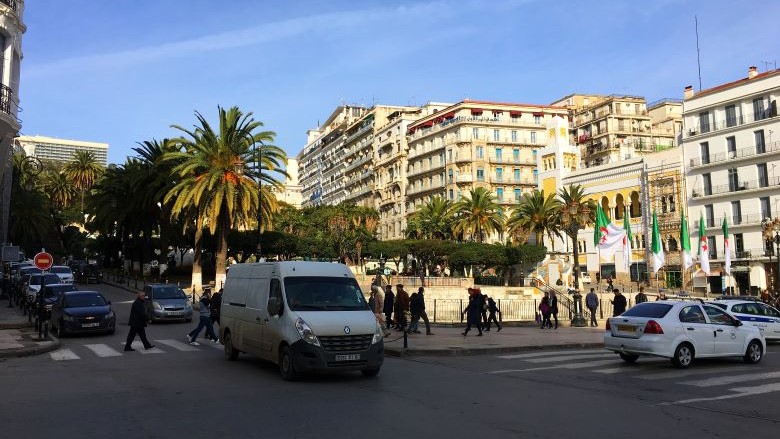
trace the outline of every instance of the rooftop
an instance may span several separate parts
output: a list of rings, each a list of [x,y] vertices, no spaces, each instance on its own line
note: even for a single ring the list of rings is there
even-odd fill
[[[52,144],[72,146],[106,148],[110,147],[108,143],[73,140],[50,137],[44,136],[36,135],[34,136],[20,136],[16,138],[19,142],[32,143]]]
[[[700,97],[726,90],[743,85],[747,83],[775,76],[780,75],[780,69],[776,69],[756,74],[753,78],[747,77],[734,81],[696,92],[690,97],[685,99],[685,101],[689,101],[694,100]]]

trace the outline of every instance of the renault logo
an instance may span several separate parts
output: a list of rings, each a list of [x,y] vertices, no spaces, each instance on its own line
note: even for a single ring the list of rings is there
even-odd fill
[[[345,326],[344,329],[344,333],[346,334],[350,334],[351,330],[349,326]]]

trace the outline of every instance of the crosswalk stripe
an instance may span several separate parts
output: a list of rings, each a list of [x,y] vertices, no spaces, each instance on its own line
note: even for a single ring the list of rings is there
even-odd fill
[[[199,351],[197,348],[179,341],[171,339],[167,339],[163,340],[154,340],[157,342],[173,348],[180,351],[186,352]]]
[[[719,373],[728,373],[745,367],[742,365],[735,365],[728,367],[700,368],[689,370],[680,370],[632,376],[635,378],[646,380],[657,380],[681,378],[691,376],[703,375]]]
[[[87,344],[83,346],[95,353],[99,357],[110,357],[121,356],[122,354],[105,344]]]
[[[776,392],[780,391],[780,383],[771,383],[769,384],[764,384],[757,386],[732,388],[728,390],[736,393],[733,393],[714,397],[702,398],[697,398],[677,401],[668,403],[663,403],[659,405],[682,404],[689,404],[699,402],[721,400],[738,398],[743,397]]]
[[[548,351],[531,353],[521,354],[516,354],[497,356],[497,358],[502,359],[516,359],[531,358],[547,356],[561,355],[565,355],[586,354],[595,352],[601,349],[589,349],[587,350],[570,350]]]
[[[561,362],[575,360],[591,359],[595,358],[616,357],[614,353],[604,352],[606,353],[592,354],[588,355],[566,356],[545,357],[541,358],[533,358],[525,360],[530,363],[546,363]]]
[[[141,341],[134,341],[130,346],[137,352],[139,352],[144,355],[153,354],[161,354],[165,352],[156,347],[151,349],[145,349]],[[126,342],[119,342],[120,345],[124,346]]]
[[[50,357],[56,361],[77,360],[81,358],[72,351],[73,350],[67,349],[61,349],[50,353]]]
[[[577,369],[607,365],[611,364],[615,364],[616,360],[614,358],[609,360],[605,360],[586,362],[563,364],[556,366],[556,368],[569,369]]]
[[[218,350],[222,350],[223,349],[223,345],[220,343],[209,342],[205,343],[201,343],[201,346],[206,346],[214,348]]]
[[[751,374],[728,376],[712,378],[694,381],[688,381],[680,382],[679,384],[689,385],[699,387],[708,387],[732,384],[743,382],[780,378],[780,372],[768,372],[770,373]]]
[[[615,367],[617,368],[612,368],[600,369],[592,371],[592,372],[602,374],[615,374],[623,372],[630,370],[625,367]]]

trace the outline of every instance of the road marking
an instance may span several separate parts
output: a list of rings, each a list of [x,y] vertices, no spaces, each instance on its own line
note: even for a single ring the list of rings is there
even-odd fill
[[[205,342],[200,344],[202,345],[200,346],[206,346],[211,347],[216,349],[221,350],[223,349],[223,345],[220,343],[209,342]]]
[[[161,354],[165,352],[156,347],[151,349],[145,349],[141,341],[134,341],[131,345],[132,348],[144,355],[151,354]],[[126,342],[119,342],[120,345],[124,346]]]
[[[570,350],[550,351],[540,352],[521,354],[515,354],[509,355],[497,356],[497,358],[504,359],[514,359],[531,358],[547,356],[556,355],[564,355],[587,354],[602,350],[598,348],[583,350]]]
[[[705,387],[718,386],[750,381],[755,381],[759,380],[780,378],[780,372],[769,372],[771,373],[751,374],[729,376],[712,378],[695,381],[679,382],[679,384],[689,385],[699,387]]]
[[[699,402],[711,401],[731,399],[776,392],[780,391],[780,383],[772,383],[770,384],[764,384],[757,386],[732,388],[728,390],[736,393],[706,398],[697,398],[659,404],[661,405],[684,404],[689,404]]]
[[[200,351],[197,348],[187,344],[186,343],[171,339],[166,339],[164,340],[154,340],[157,342],[168,346],[180,351],[187,352]]]
[[[583,362],[567,364],[562,364],[550,366],[538,367],[522,369],[509,369],[486,372],[489,374],[498,374],[515,373],[546,370],[557,369],[577,369],[602,366],[608,364],[614,364],[616,360],[601,360],[597,361]]]
[[[618,367],[616,368],[612,368],[602,369],[591,371],[595,373],[606,374],[615,374],[628,371],[630,369],[626,367]]]
[[[122,354],[105,344],[87,344],[83,346],[95,353],[99,357],[110,357],[121,356]]]
[[[574,360],[578,360],[598,358],[611,357],[616,358],[616,354],[612,353],[604,352],[606,353],[592,354],[588,355],[566,356],[559,356],[539,358],[535,358],[524,360],[530,363],[544,363],[561,362]]]
[[[73,350],[67,349],[61,349],[50,353],[50,357],[56,361],[77,360],[81,358],[72,351]]]
[[[689,370],[676,370],[672,371],[633,376],[633,378],[637,378],[645,380],[652,380],[673,379],[691,376],[730,372],[740,368],[744,368],[744,365],[734,365],[734,366],[715,368],[709,368]]]

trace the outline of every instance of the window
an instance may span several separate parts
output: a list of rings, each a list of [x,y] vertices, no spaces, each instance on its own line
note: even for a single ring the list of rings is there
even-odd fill
[[[708,173],[702,175],[703,181],[703,187],[704,195],[712,195],[712,192],[711,175]]]
[[[448,152],[448,159],[451,163],[453,160],[453,153],[452,149],[449,149]]]
[[[740,185],[739,184],[738,173],[737,168],[730,168],[728,171],[728,176],[729,190],[731,191],[735,191],[739,190]]]
[[[710,161],[709,146],[708,142],[702,142],[701,144],[700,142],[701,156],[701,163],[704,164],[708,164]]]
[[[762,154],[766,152],[765,145],[764,129],[755,131],[754,130],[754,135],[756,150],[756,154]]]
[[[472,138],[474,139],[478,139],[479,137],[479,128],[473,128],[472,131]]]
[[[726,117],[726,125],[727,127],[731,127],[736,126],[737,122],[736,115],[736,110],[735,105],[730,105],[725,107]]]
[[[522,196],[522,192],[520,188],[515,188],[514,191],[514,199],[515,203],[519,203],[521,200]]]
[[[537,115],[534,115],[534,124],[539,125],[541,124],[541,116]]]
[[[448,179],[449,183],[453,183],[454,177],[454,173],[452,169],[449,169],[448,172]]]
[[[680,322],[685,323],[706,323],[704,315],[698,305],[694,305],[685,307],[680,311],[679,316]]]
[[[761,120],[765,118],[764,103],[763,98],[757,98],[753,100],[753,104],[754,120]]]
[[[769,197],[761,197],[760,200],[761,213],[761,217],[762,219],[771,218],[771,212],[770,201]]]
[[[703,112],[699,113],[699,118],[700,132],[702,133],[706,133],[710,131],[710,129],[709,112]]]
[[[744,240],[743,235],[744,234],[740,233],[738,234],[734,234],[734,247],[736,254],[737,257],[744,257]]]
[[[759,187],[768,187],[769,183],[768,181],[767,164],[765,163],[760,163],[756,165],[758,166],[757,167],[759,182]]]
[[[476,149],[476,157],[479,159],[483,159],[484,157],[484,148],[481,146],[477,146]]]
[[[717,255],[716,240],[714,236],[708,236],[708,241],[709,253],[710,259],[716,259]]]
[[[757,304],[760,309],[761,310],[763,315],[776,318],[780,318],[780,312],[774,308],[765,304]]]
[[[731,202],[732,218],[732,224],[741,224],[741,203],[739,200]]]
[[[714,306],[708,305],[704,305],[705,312],[706,312],[708,317],[711,324],[720,325],[727,325],[731,326],[734,324],[734,320],[727,313],[720,309]]]
[[[493,132],[493,140],[495,141],[499,141],[500,137],[500,130],[496,129],[494,129]]]
[[[530,140],[532,144],[535,144],[537,142],[537,138],[535,130],[530,133]]]
[[[484,181],[484,169],[482,168],[477,168],[477,181]]]
[[[513,171],[514,182],[517,183],[519,183],[521,179],[521,170],[518,168],[514,168]]]
[[[496,180],[500,182],[503,181],[503,168],[499,168],[501,167],[497,168],[496,169]]]
[[[714,227],[714,214],[713,205],[705,205],[705,219],[707,227]]]
[[[729,158],[732,159],[736,157],[736,143],[734,135],[726,138],[727,147],[728,155]]]
[[[511,141],[513,142],[517,142],[517,132],[516,130],[512,130],[511,133]]]
[[[539,170],[535,169],[533,171],[533,179],[535,184],[538,183],[538,171]]]
[[[496,158],[497,162],[502,162],[502,148],[496,148],[495,150]]]
[[[513,150],[513,159],[515,162],[519,162],[520,160],[520,150],[516,148],[516,149]]]
[[[452,200],[454,199],[454,191],[453,189],[449,189],[448,195],[449,193],[449,199]]]
[[[428,170],[433,168],[433,157],[428,157],[428,167],[425,169],[429,169]]]
[[[280,310],[283,309],[283,303],[281,285],[280,281],[277,279],[271,279],[270,283],[269,292],[268,298],[267,309],[271,315],[281,315]],[[276,312],[272,313],[272,311],[275,307]]]
[[[309,276],[298,276],[296,277],[287,277],[284,281],[288,306],[294,311],[358,311],[367,309],[367,304],[358,284],[353,278]]]
[[[497,188],[496,191],[497,199],[499,202],[503,202],[504,190],[503,188]]]

